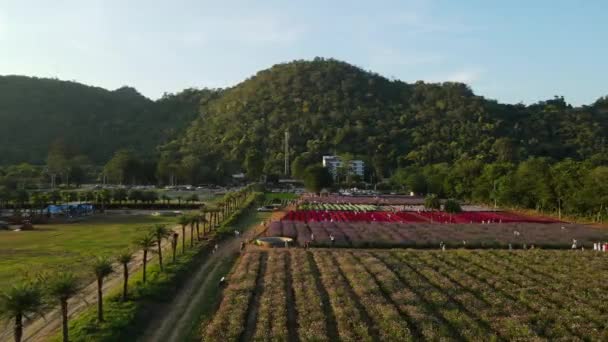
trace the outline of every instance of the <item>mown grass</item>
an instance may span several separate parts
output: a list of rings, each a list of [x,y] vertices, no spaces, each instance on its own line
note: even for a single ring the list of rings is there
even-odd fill
[[[98,255],[114,256],[121,250],[129,247],[141,228],[157,223],[172,223],[176,219],[168,217],[158,217],[139,215],[129,215],[101,216],[89,217],[81,222],[61,224],[37,225],[33,231],[0,231],[0,290],[20,279],[34,276],[42,271],[47,271],[55,268],[68,269],[79,275],[92,279],[88,267],[81,267]]]

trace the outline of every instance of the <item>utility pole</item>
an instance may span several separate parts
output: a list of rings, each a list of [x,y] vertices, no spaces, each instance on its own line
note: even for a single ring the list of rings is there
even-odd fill
[[[290,134],[289,136],[289,132],[286,128],[285,132],[284,145],[284,173],[286,177],[289,177],[289,140]]]

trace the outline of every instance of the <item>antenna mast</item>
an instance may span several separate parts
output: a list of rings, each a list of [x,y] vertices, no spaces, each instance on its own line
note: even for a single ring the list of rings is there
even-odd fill
[[[290,167],[289,160],[289,139],[290,135],[288,130],[286,128],[285,132],[284,145],[284,173],[286,177],[289,177],[289,165]]]

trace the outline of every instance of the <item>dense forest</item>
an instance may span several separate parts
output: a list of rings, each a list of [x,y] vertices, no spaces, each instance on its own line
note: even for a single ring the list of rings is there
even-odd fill
[[[233,173],[244,172],[251,181],[266,175],[274,179],[283,173],[285,130],[290,134],[291,177],[306,178],[306,170],[314,170],[326,153],[365,160],[366,170],[363,179],[346,175],[339,180],[342,185],[361,185],[363,181],[387,188],[426,193],[478,202],[518,206],[599,218],[608,214],[608,96],[588,105],[573,108],[562,96],[529,105],[499,103],[474,94],[467,85],[460,83],[408,83],[389,79],[337,60],[317,58],[311,61],[296,61],[273,66],[231,88],[220,90],[187,90],[152,102],[130,87],[109,91],[71,82],[11,76],[0,78],[0,165],[27,161],[45,166],[11,165],[0,168],[0,190],[22,188],[55,180],[59,183],[80,183],[88,179],[127,184],[180,184],[225,183]]]
[[[528,106],[503,104],[475,95],[467,85],[460,83],[423,83],[408,84],[397,80],[391,80],[340,61],[317,58],[312,61],[298,61],[274,66],[225,91],[217,98],[201,103],[200,115],[179,138],[163,147],[159,165],[160,177],[179,169],[186,181],[195,182],[244,170],[254,178],[261,174],[281,174],[283,169],[283,139],[285,129],[290,132],[291,157],[295,172],[311,164],[319,163],[323,154],[347,154],[364,160],[369,165],[366,180],[390,177],[400,168],[440,163],[452,163],[466,157],[485,162],[503,162],[516,163],[532,157],[544,157],[554,160],[569,158],[584,160],[591,158],[607,160],[608,147],[605,140],[608,130],[608,98],[600,99],[592,105],[575,108],[559,97]]]
[[[197,115],[200,99],[215,92],[211,90],[197,90],[189,89],[177,94],[169,94],[156,101],[152,101],[128,86],[111,91],[74,82],[19,76],[0,76],[0,165],[5,165],[26,162],[42,165],[46,160],[50,147],[55,143],[66,145],[68,154],[85,156],[95,164],[104,164],[116,150],[123,148],[132,149],[140,155],[153,157],[157,145],[166,142],[187,126]]]

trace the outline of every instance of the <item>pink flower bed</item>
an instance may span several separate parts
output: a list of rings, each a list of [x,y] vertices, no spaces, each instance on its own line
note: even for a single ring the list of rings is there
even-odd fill
[[[290,237],[294,237],[298,245],[303,246],[307,242],[311,242],[311,234],[315,234],[311,246],[332,246],[330,235],[334,236],[334,247],[393,247],[438,248],[441,242],[446,243],[449,248],[461,247],[478,248],[507,248],[510,243],[515,248],[522,248],[524,244],[547,248],[570,248],[573,239],[577,240],[580,245],[591,247],[595,242],[608,240],[608,231],[580,225],[563,223],[557,224],[518,222],[495,224],[464,224],[460,223],[448,224],[380,222],[351,222],[311,221],[307,223],[296,221],[279,221],[272,223],[265,236],[281,236],[275,232],[288,232]]]
[[[281,220],[308,222],[321,222],[325,221],[334,222],[357,222],[361,221],[376,222],[426,222],[426,219],[414,213],[406,212],[388,212],[384,211],[366,212],[334,211],[319,211],[306,210],[302,211],[289,211]]]

